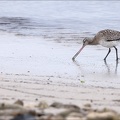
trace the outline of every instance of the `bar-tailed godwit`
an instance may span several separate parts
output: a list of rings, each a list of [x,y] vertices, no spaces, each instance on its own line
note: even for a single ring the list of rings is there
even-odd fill
[[[83,45],[81,49],[73,56],[72,60],[76,60],[75,59],[82,50],[86,45],[101,45],[105,47],[109,48],[109,50],[107,54],[104,59],[105,61],[111,51],[111,48],[114,47],[116,51],[116,59],[118,62],[118,51],[116,47],[120,41],[120,32],[115,30],[105,29],[107,30],[102,30],[97,33],[93,38],[85,38],[83,41]]]

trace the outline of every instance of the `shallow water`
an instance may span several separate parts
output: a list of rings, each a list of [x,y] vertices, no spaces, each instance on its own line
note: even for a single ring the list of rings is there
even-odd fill
[[[79,38],[82,38],[86,36],[91,36],[100,30],[109,28],[112,29],[120,30],[119,22],[120,20],[119,12],[120,10],[119,5],[120,7],[120,2],[118,1],[65,1],[17,1],[11,2],[13,1],[0,1],[0,30],[3,30],[9,32],[13,32],[20,35],[28,35],[41,36],[45,38],[59,42],[78,42],[82,39]],[[12,4],[12,9],[11,7]]]
[[[30,80],[35,80],[35,77],[39,77],[37,79],[38,84],[40,84],[41,76],[47,77],[48,81],[52,81],[52,83],[57,84],[61,84],[73,86],[88,86],[112,88],[120,88],[120,68],[119,61],[117,67],[116,64],[115,55],[115,51],[113,48],[111,54],[109,55],[107,59],[107,63],[104,63],[103,59],[106,54],[108,51],[108,49],[100,46],[86,46],[79,56],[78,56],[74,62],[73,63],[72,58],[75,53],[80,47],[80,45],[72,45],[74,46],[63,45],[46,41],[43,39],[39,37],[38,38],[32,37],[15,36],[11,34],[1,33],[0,48],[0,67],[1,79],[4,79],[6,75],[10,75],[13,76],[17,74],[18,75],[22,77],[23,76],[29,76]],[[19,76],[15,76],[15,78],[17,77]]]
[[[81,46],[81,45],[75,43],[80,43],[83,38],[87,36],[92,36],[99,30],[108,28],[120,30],[119,22],[120,18],[119,13],[119,9],[120,1],[94,1],[90,2],[86,1],[71,1],[67,2],[63,1],[44,1],[40,2],[36,1],[18,1],[14,2],[8,1],[0,1],[0,30],[8,33],[6,35],[3,34],[1,41],[0,49],[0,69],[1,73],[24,74],[42,76],[53,76],[57,78],[62,78],[59,82],[64,83],[64,82],[72,85],[79,86],[83,85],[116,88],[120,88],[120,65],[116,66],[115,55],[115,51],[113,50],[108,58],[107,63],[104,63],[103,59],[109,50],[100,46],[87,46],[77,58],[74,63],[71,59],[73,56]],[[13,37],[9,36],[9,33],[13,33],[17,36]],[[12,9],[10,8],[12,4]]]

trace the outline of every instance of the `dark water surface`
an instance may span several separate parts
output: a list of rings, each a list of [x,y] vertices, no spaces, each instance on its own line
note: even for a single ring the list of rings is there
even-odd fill
[[[92,36],[97,32],[102,29],[113,29],[120,30],[120,6],[120,2],[118,1],[65,1],[13,1],[0,1],[0,30],[9,32],[13,32],[18,35],[24,35],[41,36],[50,40],[53,40],[61,43],[62,42],[74,42],[76,43],[80,41],[83,37],[88,36]]]

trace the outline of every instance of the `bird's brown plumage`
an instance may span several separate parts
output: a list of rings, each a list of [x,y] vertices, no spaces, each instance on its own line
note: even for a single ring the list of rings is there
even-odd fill
[[[99,44],[105,47],[108,47],[109,49],[109,51],[105,58],[103,59],[106,60],[106,59],[109,54],[111,50],[110,49],[112,47],[114,47],[116,51],[116,60],[118,60],[118,56],[117,49],[115,46],[117,45],[120,40],[120,32],[116,30],[106,29],[104,30],[102,30],[97,33],[93,38],[85,38],[83,41],[83,45],[81,49],[74,55],[72,59],[74,60],[86,45],[98,45]]]
[[[99,41],[102,39],[104,39],[106,41],[113,41],[120,40],[120,32],[115,30],[107,29],[103,30],[102,30],[97,33],[93,39],[93,43],[98,43],[99,45]]]

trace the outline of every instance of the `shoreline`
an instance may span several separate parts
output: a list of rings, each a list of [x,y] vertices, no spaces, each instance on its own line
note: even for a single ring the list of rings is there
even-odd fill
[[[72,57],[76,51],[82,45],[62,45],[57,43],[46,41],[43,39],[38,37],[34,37],[16,36],[12,34],[1,32],[0,35],[0,50],[0,84],[1,82],[0,89],[1,93],[0,94],[0,103],[12,103],[18,99],[23,101],[25,105],[30,105],[30,104],[34,105],[42,101],[46,101],[49,105],[55,102],[59,102],[63,104],[72,104],[76,105],[80,107],[85,104],[89,104],[95,109],[102,109],[106,108],[114,110],[120,113],[119,91],[119,87],[120,83],[119,81],[120,73],[119,64],[116,69],[116,65],[114,59],[114,53],[112,53],[108,60],[108,65],[105,65],[101,58],[104,56],[102,52],[106,52],[106,49],[99,47],[101,46],[94,47],[88,46],[81,54],[77,59],[75,63],[71,60]],[[88,57],[89,59],[90,62],[88,62]],[[96,55],[99,54],[99,56]]]
[[[41,76],[37,77],[24,76],[20,75],[6,75],[2,78],[1,83],[1,88],[0,86],[1,95],[0,102],[7,102],[11,101],[11,102],[15,101],[19,99],[23,100],[26,104],[29,103],[35,103],[38,101],[44,100],[50,104],[50,103],[55,102],[67,103],[72,104],[70,103],[75,104],[79,106],[81,106],[85,104],[91,104],[94,108],[98,109],[103,108],[101,109],[106,108],[115,110],[118,112],[120,111],[119,104],[119,94],[118,89],[109,88],[105,88],[89,86],[82,85],[80,86],[75,86],[71,84],[56,82],[55,84],[54,79],[61,80],[61,78],[56,78],[52,77],[53,81],[51,80],[50,82],[50,77],[45,77]]]

